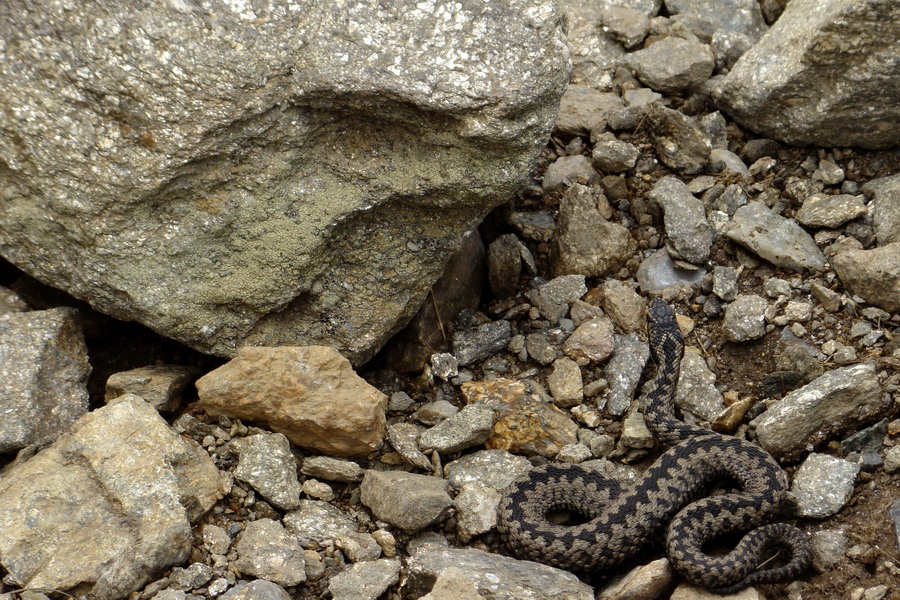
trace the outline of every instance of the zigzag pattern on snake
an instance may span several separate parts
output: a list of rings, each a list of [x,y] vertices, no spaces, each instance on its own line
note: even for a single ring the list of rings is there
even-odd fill
[[[644,385],[641,406],[647,426],[660,442],[672,447],[653,464],[635,486],[625,490],[619,482],[582,466],[558,464],[537,468],[515,481],[506,491],[499,506],[498,527],[503,541],[517,556],[576,572],[607,570],[631,558],[649,544],[666,538],[666,553],[676,571],[695,584],[727,594],[755,584],[792,580],[808,568],[812,556],[805,533],[786,523],[768,523],[778,511],[787,488],[787,476],[768,453],[752,443],[685,423],[674,418],[674,399],[684,344],[671,307],[660,299],[652,301],[649,313],[650,350],[658,372]],[[746,532],[734,549],[722,556],[713,556],[702,551],[705,543],[732,532]],[[587,521],[576,525],[556,525],[547,520],[548,513],[562,510],[579,514]],[[776,547],[787,551],[789,559],[782,567],[760,568]],[[713,483],[724,481],[735,484],[726,493],[698,499]]]

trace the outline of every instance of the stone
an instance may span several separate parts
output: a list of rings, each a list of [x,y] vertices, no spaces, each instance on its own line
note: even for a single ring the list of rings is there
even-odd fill
[[[520,275],[522,270],[520,244],[515,234],[506,234],[500,236],[489,245],[487,253],[488,275],[488,281],[492,292],[497,299],[503,299],[514,295],[517,291]]]
[[[672,286],[699,285],[707,271],[702,268],[691,270],[677,266],[665,249],[661,249],[642,261],[636,275],[640,288],[644,292],[661,291]]]
[[[614,352],[607,364],[605,370],[610,389],[606,404],[607,409],[613,416],[621,416],[627,411],[632,402],[645,365],[650,356],[649,346],[634,334],[614,336]]]
[[[831,259],[835,271],[842,282],[850,292],[883,309],[890,312],[900,311],[900,242],[896,242],[868,250],[850,248],[838,251]]]
[[[236,549],[239,556],[234,566],[240,573],[267,580],[283,586],[293,586],[306,581],[304,550],[296,539],[287,533],[281,523],[270,519],[260,519],[249,522],[237,542]]]
[[[593,168],[591,159],[582,155],[573,155],[569,156],[562,156],[548,166],[545,172],[542,184],[544,193],[549,193],[562,191],[577,184],[584,185],[596,184],[600,179],[600,174]]]
[[[280,586],[275,583],[262,579],[258,579],[250,582],[241,582],[221,596],[221,600],[290,600],[291,596]]]
[[[249,484],[264,498],[276,507],[283,510],[291,510],[299,507],[301,486],[297,476],[297,465],[288,440],[284,435],[276,433],[263,433],[237,439],[231,443],[240,458],[233,472],[235,479]],[[263,574],[253,573],[259,577],[266,578]]]
[[[430,460],[420,449],[418,443],[418,438],[426,429],[413,423],[400,422],[390,425],[388,429],[388,438],[391,444],[401,457],[409,463],[414,466],[424,470],[431,470],[432,465]]]
[[[335,540],[344,535],[357,533],[357,524],[341,510],[324,501],[302,499],[299,508],[286,514],[283,519],[284,526],[291,535],[295,537],[306,550],[315,549]]]
[[[173,412],[181,403],[182,395],[187,386],[200,374],[196,368],[178,365],[152,365],[126,371],[115,373],[107,379],[104,398],[108,401],[125,394],[133,394],[141,397],[159,411],[163,413]]]
[[[667,93],[680,92],[697,87],[709,79],[715,65],[715,59],[709,47],[705,44],[678,37],[669,36],[659,40],[648,47],[626,55],[625,62],[635,73],[639,80],[655,91]]]
[[[765,136],[797,145],[884,148],[897,145],[900,137],[896,124],[900,118],[900,109],[893,100],[900,95],[900,87],[896,75],[900,59],[900,5],[892,0],[792,0],[779,18],[760,41],[745,53],[712,92],[717,106],[745,126]],[[814,98],[816,102],[796,102],[796,98]]]
[[[434,449],[444,455],[482,444],[490,437],[494,416],[494,411],[487,407],[476,405],[467,405],[454,415],[422,433],[419,437],[418,442],[419,447],[426,450]]]
[[[177,567],[173,568],[169,577],[172,586],[182,590],[189,591],[203,586],[210,581],[213,575],[213,568],[203,563],[194,563],[186,568]]]
[[[540,286],[536,292],[532,291],[529,296],[536,307],[540,310],[541,314],[554,324],[563,316],[570,305],[587,293],[587,288],[585,282],[585,275],[581,274],[560,275],[545,284]]]
[[[811,236],[794,221],[783,217],[773,212],[761,202],[753,201],[737,209],[733,216],[726,234],[728,238],[744,246],[762,258],[778,266],[798,271],[823,271],[825,267],[825,257]]]
[[[618,600],[646,598],[659,598],[665,590],[670,587],[675,576],[675,572],[668,559],[662,558],[634,568],[623,576],[617,578],[601,591],[596,600]]]
[[[769,303],[763,298],[754,294],[743,294],[737,296],[733,302],[726,308],[723,325],[723,329],[726,337],[729,341],[736,342],[758,339],[764,336],[766,332],[765,321],[765,314]]]
[[[43,446],[52,442],[88,411],[87,381],[91,370],[78,314],[74,309],[56,308],[50,310],[26,312],[12,312],[0,316],[0,370],[4,384],[0,388],[0,454],[33,445]]]
[[[633,284],[625,283],[615,279],[607,279],[602,286],[603,294],[601,300],[601,304],[603,311],[613,322],[618,328],[626,333],[630,333],[642,330],[646,322],[647,307],[644,300],[635,290]]]
[[[232,358],[242,345],[330,345],[363,363],[417,311],[450,254],[491,209],[507,200],[520,186],[543,149],[571,71],[562,18],[554,2],[517,0],[488,7],[472,0],[418,5],[416,1],[338,3],[298,0],[290,5],[210,0],[200,16],[186,3],[153,2],[136,11],[109,0],[62,10],[53,1],[11,6],[0,26],[1,129],[8,132],[0,143],[4,200],[0,208],[0,247],[5,258],[30,274],[118,318],[137,321],[204,352]],[[45,27],[66,29],[66,36],[36,42]],[[63,81],[42,75],[41,64],[73,75]]]
[[[605,0],[585,2],[584,0],[560,0],[559,5],[567,20],[567,41],[573,65],[571,82],[588,87],[609,79],[610,71],[614,69],[618,61],[624,54],[623,49],[598,26],[598,12],[608,4]],[[659,0],[643,0],[644,3],[651,4],[655,3],[658,11]],[[654,8],[649,7],[645,10],[649,14]]]
[[[474,452],[466,455],[446,465],[444,470],[448,481],[455,489],[463,489],[467,487],[492,489],[496,491],[502,491],[517,478],[529,471],[532,467],[531,463],[523,456],[515,455],[505,450],[499,449],[489,449]]]
[[[693,15],[711,24],[714,30],[720,32],[738,32],[744,34],[754,41],[758,40],[767,29],[763,15],[757,0],[665,0],[666,7],[671,15]]]
[[[680,112],[653,103],[644,110],[640,111],[654,144],[657,155],[663,164],[681,173],[689,175],[698,173],[710,163],[712,148],[711,141],[696,120]]]
[[[236,358],[200,378],[196,383],[201,407],[213,416],[225,415],[251,422],[264,423],[298,446],[341,457],[365,456],[380,444],[386,433],[385,412],[388,398],[357,375],[348,361],[333,348],[318,346],[303,347],[246,347],[241,349]]]
[[[563,351],[570,358],[580,364],[598,363],[604,361],[612,354],[614,347],[614,329],[611,319],[604,317],[598,317],[585,322],[578,326],[563,344]]]
[[[818,193],[805,198],[801,207],[795,215],[796,220],[803,225],[816,228],[835,228],[868,213],[867,209],[860,196],[846,195],[848,194],[830,195]]]
[[[789,495],[795,506],[796,515],[805,518],[824,518],[835,514],[844,507],[852,495],[855,482],[860,470],[859,465],[843,459],[819,453],[812,453],[807,457],[794,474],[793,481]]]
[[[575,406],[581,403],[583,399],[583,386],[581,370],[576,362],[567,358],[561,358],[554,361],[553,369],[547,378],[547,384],[556,405],[565,408]]]
[[[882,390],[877,377],[874,363],[869,362],[843,367],[829,371],[799,389],[793,391],[750,423],[755,429],[759,444],[777,458],[794,458],[804,452],[808,444],[814,446],[832,438],[842,431],[868,419],[883,409]]]
[[[530,561],[523,561],[474,549],[460,549],[442,548],[432,545],[424,545],[413,551],[408,563],[409,575],[406,585],[408,593],[414,598],[430,591],[437,577],[448,568],[458,568],[474,581],[479,594],[492,598],[512,598],[521,597],[524,590],[528,590],[528,597],[534,600],[594,600],[593,589],[572,574],[562,570]]]
[[[489,531],[496,525],[497,517],[497,511],[501,497],[501,492],[490,488],[471,487],[467,486],[463,488],[453,501],[457,512],[457,535],[462,543],[467,543],[477,536]]]
[[[706,362],[696,349],[689,348],[685,351],[681,367],[681,371],[675,395],[675,404],[683,411],[687,411],[693,415],[707,422],[713,422],[725,408],[723,396],[716,386],[716,376],[709,368]]]
[[[620,224],[611,222],[604,218],[597,209],[597,203],[590,189],[584,186],[577,185],[569,188],[563,196],[557,221],[556,234],[552,243],[553,272],[557,276],[576,274],[589,277],[599,277],[612,274],[619,270],[625,262],[632,255],[636,245],[627,228]]]
[[[172,566],[181,565],[189,556],[191,548],[191,526],[226,492],[217,468],[206,452],[195,443],[176,434],[150,405],[136,396],[125,395],[113,404],[86,414],[48,448],[9,469],[0,481],[0,562],[19,587],[48,588],[63,591],[75,588],[100,600],[117,600],[135,591]]]
[[[365,475],[360,486],[360,501],[371,510],[374,516],[406,531],[416,531],[428,526],[444,516],[446,510],[452,506],[452,501],[448,494],[449,485],[446,480],[435,477],[398,471],[378,471],[368,470]]]
[[[460,389],[466,402],[482,404],[493,409],[496,414],[490,438],[485,443],[485,448],[506,450],[515,453],[529,455],[536,454],[551,458],[565,445],[577,442],[577,424],[557,407],[544,401],[539,395],[530,390],[525,382],[499,378],[491,380],[474,381],[463,384]]]
[[[634,167],[639,156],[639,151],[633,144],[619,140],[614,134],[607,132],[602,134],[595,139],[591,156],[594,167],[604,173],[621,173]]]
[[[399,579],[401,565],[399,559],[383,559],[372,561],[360,562],[354,565],[331,578],[327,587],[333,600],[377,600],[391,586],[397,583]]]
[[[659,179],[647,196],[658,203],[664,212],[664,220],[667,237],[667,249],[672,257],[693,263],[702,264],[708,259],[713,240],[713,232],[707,221],[703,203],[693,195],[685,184],[675,177],[668,176]]]
[[[31,310],[28,304],[14,291],[4,286],[0,286],[0,315],[15,313],[27,312]]]
[[[623,102],[618,94],[598,91],[587,85],[570,84],[566,89],[560,100],[559,111],[554,129],[558,133],[569,136],[587,136],[593,131],[603,128],[606,124],[606,116],[609,111],[623,107]]]
[[[871,210],[873,214],[873,226],[875,230],[877,242],[881,246],[900,241],[900,174],[887,177],[871,180],[862,187],[863,192],[872,197]]]
[[[457,359],[459,366],[466,366],[483,359],[495,352],[506,348],[512,335],[510,322],[505,320],[499,320],[486,323],[476,328],[464,329],[454,332],[451,343],[452,352]]]
[[[519,232],[525,238],[533,241],[542,242],[548,242],[552,239],[556,226],[556,222],[552,215],[546,211],[537,211],[533,212],[516,212],[510,215],[510,222]]]
[[[431,590],[428,594],[422,596],[420,600],[488,600],[478,593],[475,581],[464,571],[455,567],[448,567],[439,573]]]
[[[605,6],[600,13],[600,18],[604,29],[627,49],[635,48],[644,40],[650,28],[650,21],[647,14],[640,10],[623,6]]]
[[[356,463],[348,460],[337,459],[326,456],[309,456],[304,459],[301,468],[301,473],[310,477],[315,477],[329,481],[350,482],[361,481],[364,474],[364,469]]]

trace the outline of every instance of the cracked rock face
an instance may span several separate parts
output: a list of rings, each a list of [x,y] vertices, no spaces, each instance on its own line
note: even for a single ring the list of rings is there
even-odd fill
[[[332,345],[356,362],[365,361],[412,316],[450,253],[485,214],[520,185],[549,132],[570,68],[560,17],[552,2],[377,2],[373,0],[345,4],[295,0],[260,9],[214,0],[203,10],[184,3],[146,2],[139,10],[106,0],[65,10],[56,2],[13,3],[0,26],[0,77],[4,82],[0,119],[0,253],[22,269],[118,318],[135,320],[204,352],[231,357],[241,345]]]

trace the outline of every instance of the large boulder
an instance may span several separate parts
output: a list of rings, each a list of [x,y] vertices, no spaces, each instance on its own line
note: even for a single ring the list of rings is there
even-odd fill
[[[791,0],[783,14],[756,45],[741,57],[732,70],[714,90],[717,105],[748,128],[772,138],[799,145],[881,148],[900,145],[900,105],[896,100],[900,94],[900,3],[895,0]]]
[[[232,357],[241,345],[332,345],[356,362],[364,361],[415,313],[451,252],[484,215],[521,185],[550,130],[570,69],[561,17],[550,0],[486,3],[474,0],[334,3],[300,0],[290,3],[239,3],[211,0],[203,5],[152,0],[135,7],[110,0],[66,5],[41,0],[10,4],[0,24],[0,240],[0,254],[44,282],[67,291],[111,315],[140,322],[207,353]]]

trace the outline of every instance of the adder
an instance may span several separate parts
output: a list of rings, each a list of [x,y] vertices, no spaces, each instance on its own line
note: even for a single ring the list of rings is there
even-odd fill
[[[620,482],[579,465],[553,464],[534,469],[508,486],[499,506],[498,525],[502,540],[517,556],[576,572],[607,570],[629,560],[649,544],[665,539],[666,553],[676,571],[694,584],[728,594],[751,585],[792,580],[807,569],[812,559],[808,539],[800,529],[785,523],[769,523],[777,513],[787,490],[787,477],[771,455],[753,443],[688,424],[675,418],[673,404],[684,344],[671,307],[659,299],[652,301],[649,312],[650,355],[657,366],[655,375],[645,384],[640,405],[648,428],[663,445],[672,446],[651,466],[637,484],[625,490]],[[724,555],[713,556],[703,550],[708,543],[732,532],[746,532],[734,548]],[[552,524],[546,516],[556,510],[578,514],[586,521],[573,525]],[[781,567],[761,568],[776,547],[788,551]],[[726,493],[702,497],[714,483],[727,482]]]

